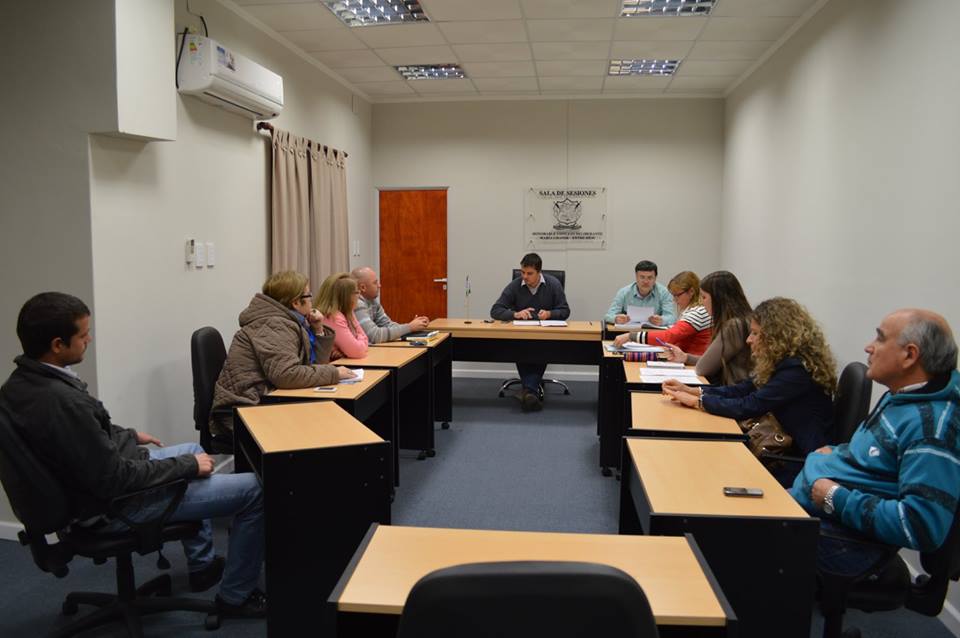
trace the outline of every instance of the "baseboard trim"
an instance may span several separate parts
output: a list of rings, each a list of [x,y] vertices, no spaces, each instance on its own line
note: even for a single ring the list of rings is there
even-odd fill
[[[470,368],[458,368],[454,367],[451,374],[455,378],[469,378],[498,379],[505,380],[511,377],[516,377],[516,369]],[[592,371],[566,370],[561,369],[553,370],[549,369],[545,375],[547,378],[559,378],[563,380],[576,381],[598,381],[598,373],[596,370]]]
[[[960,638],[960,612],[954,604],[945,600],[943,609],[937,618],[941,621],[950,633]],[[901,556],[907,566],[911,576],[911,579],[915,579],[921,573],[918,568],[913,565],[913,556],[906,556],[901,551]],[[954,587],[951,583],[948,593],[949,598],[950,591],[954,591]]]
[[[4,521],[0,521],[0,539],[15,541],[19,542],[18,535],[19,532],[24,530],[23,524]]]

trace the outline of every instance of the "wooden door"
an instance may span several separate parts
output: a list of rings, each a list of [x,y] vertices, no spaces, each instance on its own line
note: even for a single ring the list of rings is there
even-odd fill
[[[380,278],[382,286],[381,301],[387,314],[396,322],[408,322],[416,315],[425,315],[431,319],[447,316],[447,211],[446,190],[392,190],[379,193],[379,222]]]

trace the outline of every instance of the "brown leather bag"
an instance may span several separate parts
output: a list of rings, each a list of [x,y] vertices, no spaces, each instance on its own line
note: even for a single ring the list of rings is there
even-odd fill
[[[771,412],[758,417],[739,421],[740,426],[744,433],[748,435],[748,446],[752,453],[759,458],[764,454],[784,455],[793,447],[793,438],[787,434]]]

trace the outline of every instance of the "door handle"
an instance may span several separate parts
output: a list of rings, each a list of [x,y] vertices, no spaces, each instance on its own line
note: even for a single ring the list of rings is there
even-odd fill
[[[447,283],[447,281],[448,281],[446,277],[442,278],[437,278],[433,279],[433,282],[436,283]]]

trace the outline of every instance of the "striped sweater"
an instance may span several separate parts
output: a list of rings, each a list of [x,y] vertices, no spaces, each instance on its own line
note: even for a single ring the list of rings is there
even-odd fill
[[[658,340],[675,345],[689,354],[698,356],[703,354],[710,344],[712,336],[712,320],[711,316],[702,305],[686,307],[674,325],[665,330],[631,333],[630,340],[652,345],[658,345]]]
[[[841,485],[834,495],[834,519],[884,543],[926,551],[937,549],[946,538],[960,497],[960,373],[953,371],[945,385],[936,390],[921,387],[919,391],[884,395],[874,410],[860,426],[849,443],[836,446],[830,454],[812,454],[807,457],[803,470],[794,483],[790,493],[808,512],[823,517],[827,516],[810,501],[810,488],[818,478],[831,478]]]
[[[371,344],[376,344],[395,340],[411,332],[409,325],[392,321],[383,308],[378,299],[368,300],[361,296],[358,300],[354,313],[356,319]]]

